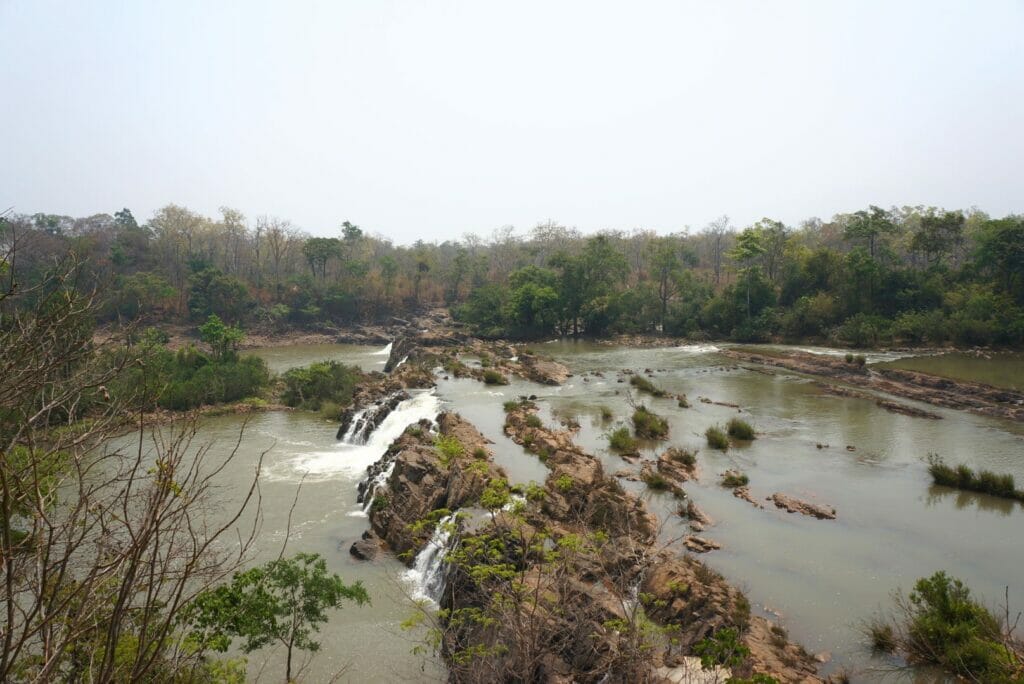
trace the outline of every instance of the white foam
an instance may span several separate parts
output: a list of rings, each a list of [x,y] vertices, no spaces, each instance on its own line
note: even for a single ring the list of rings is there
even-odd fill
[[[373,355],[378,356],[389,356],[392,349],[393,343],[388,343],[384,348],[378,351],[373,353]]]
[[[298,455],[269,467],[265,475],[266,479],[277,481],[298,481],[304,477],[308,480],[320,481],[337,478],[345,478],[357,481],[364,477],[368,466],[377,461],[385,452],[390,444],[411,424],[423,419],[434,420],[440,408],[440,403],[432,390],[415,393],[410,399],[402,401],[370,436],[364,444],[337,443],[333,448]]]
[[[706,344],[689,344],[676,347],[677,351],[680,351],[697,354],[720,352],[720,348],[714,345]]]
[[[412,599],[426,601],[435,604],[440,597],[444,582],[443,563],[448,550],[448,546],[451,535],[450,523],[454,516],[453,514],[440,519],[430,540],[417,555],[413,567],[403,574],[404,579],[409,583],[412,591]]]

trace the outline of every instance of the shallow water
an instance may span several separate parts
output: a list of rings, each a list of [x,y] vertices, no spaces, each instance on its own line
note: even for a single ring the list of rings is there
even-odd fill
[[[821,395],[811,381],[784,372],[762,373],[737,367],[709,345],[664,349],[631,349],[560,341],[541,348],[569,365],[576,375],[560,388],[513,379],[510,385],[494,388],[469,379],[440,379],[436,391],[416,394],[362,446],[335,441],[336,425],[305,413],[267,413],[250,418],[239,459],[224,473],[229,492],[238,495],[261,451],[267,449],[263,487],[264,520],[257,551],[258,562],[277,556],[287,531],[289,510],[295,501],[288,552],[317,551],[348,581],[363,579],[373,599],[372,608],[348,608],[335,614],[322,633],[323,649],[313,662],[306,681],[320,681],[348,663],[345,681],[439,680],[444,677],[437,666],[410,654],[415,642],[397,626],[409,613],[411,586],[403,578],[405,567],[390,559],[367,564],[353,559],[347,549],[368,525],[355,498],[357,481],[405,425],[442,409],[458,411],[492,441],[496,460],[515,482],[543,481],[547,467],[503,435],[503,402],[523,395],[537,395],[542,418],[552,425],[571,417],[581,424],[577,442],[600,457],[609,472],[637,468],[606,450],[608,432],[629,419],[631,401],[641,401],[670,420],[670,440],[645,449],[648,458],[670,444],[699,449],[700,480],[684,485],[688,493],[717,523],[703,534],[724,545],[703,559],[748,593],[756,608],[774,616],[811,652],[832,652],[825,673],[841,666],[861,671],[856,682],[879,678],[865,669],[882,665],[863,646],[857,625],[887,603],[893,590],[942,568],[961,578],[995,606],[1008,585],[1013,606],[1024,607],[1024,505],[930,486],[924,458],[936,452],[948,460],[1010,473],[1024,483],[1024,426],[933,407],[945,420],[931,421],[889,413],[867,400]],[[826,521],[755,508],[716,484],[722,470],[739,467],[750,476],[752,492],[759,501],[776,491],[836,506],[838,520]],[[331,346],[260,351],[280,369],[329,357],[360,364],[384,361],[371,350]],[[738,414],[753,424],[759,433],[754,443],[722,453],[705,449],[703,430]],[[652,381],[668,390],[688,394],[692,408],[680,409],[674,400],[632,396],[616,371],[652,369]],[[666,543],[686,533],[671,497],[646,491],[640,483],[624,482],[628,490],[640,492],[665,522],[661,537]],[[214,444],[214,456],[228,453],[244,419],[226,415],[204,421],[199,437]],[[252,675],[269,656],[265,678],[276,678],[280,654],[255,653],[250,659]],[[700,401],[700,397],[741,406],[737,409]],[[611,408],[615,418],[603,421],[601,407]]]
[[[950,352],[942,354],[907,358],[902,358],[894,362],[880,364],[881,367],[891,367],[924,372],[960,380],[974,381],[1019,391],[1024,390],[1024,354],[1017,352],[981,352],[977,353],[957,352]]]

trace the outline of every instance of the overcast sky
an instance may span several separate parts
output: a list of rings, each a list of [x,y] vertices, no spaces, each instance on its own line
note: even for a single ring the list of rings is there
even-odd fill
[[[0,0],[0,209],[84,215],[130,207],[141,221],[171,201],[211,215],[223,204],[253,216],[276,214],[315,234],[333,235],[344,218],[401,242],[453,238],[512,224],[521,232],[548,218],[584,230],[644,227],[668,233],[727,214],[740,227],[766,215],[789,222],[877,205],[977,206],[995,215],[1024,210],[1024,1],[770,2],[423,1],[140,2]]]

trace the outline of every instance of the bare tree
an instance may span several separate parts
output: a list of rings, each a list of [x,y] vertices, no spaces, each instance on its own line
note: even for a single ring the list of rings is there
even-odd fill
[[[0,297],[37,303],[12,310],[0,319],[0,607],[0,681],[99,681],[202,680],[206,661],[203,647],[186,641],[181,623],[182,612],[195,595],[238,568],[258,527],[259,515],[240,528],[243,512],[259,501],[258,474],[262,456],[258,459],[251,483],[237,508],[227,512],[213,506],[218,476],[237,453],[240,441],[224,461],[210,462],[207,447],[194,444],[196,422],[188,418],[166,430],[152,429],[135,396],[112,396],[107,387],[128,363],[141,363],[119,339],[95,345],[89,321],[96,304],[95,293],[80,294],[74,288],[80,265],[71,261],[29,292],[6,289]],[[134,427],[136,437],[116,449],[110,440]]]

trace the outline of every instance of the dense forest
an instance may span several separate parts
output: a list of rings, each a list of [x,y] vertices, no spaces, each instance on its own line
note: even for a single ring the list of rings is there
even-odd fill
[[[724,216],[701,229],[661,235],[649,230],[610,230],[591,235],[547,221],[522,236],[506,226],[485,239],[469,234],[460,240],[396,245],[345,220],[333,237],[312,237],[284,220],[263,216],[251,221],[234,209],[223,208],[216,219],[170,204],[140,224],[129,209],[82,218],[44,214],[7,216],[0,224],[0,252],[9,255],[4,284],[29,289],[71,258],[84,267],[76,270],[76,289],[105,293],[98,323],[128,322],[201,324],[214,314],[227,323],[254,330],[323,329],[403,315],[426,306],[446,305],[479,336],[531,339],[563,335],[656,334],[737,341],[812,340],[855,346],[894,344],[1021,345],[1024,341],[1024,216],[993,218],[978,210],[952,211],[924,207],[878,208],[839,214],[827,221],[812,218],[794,227],[768,218],[739,229]]]

